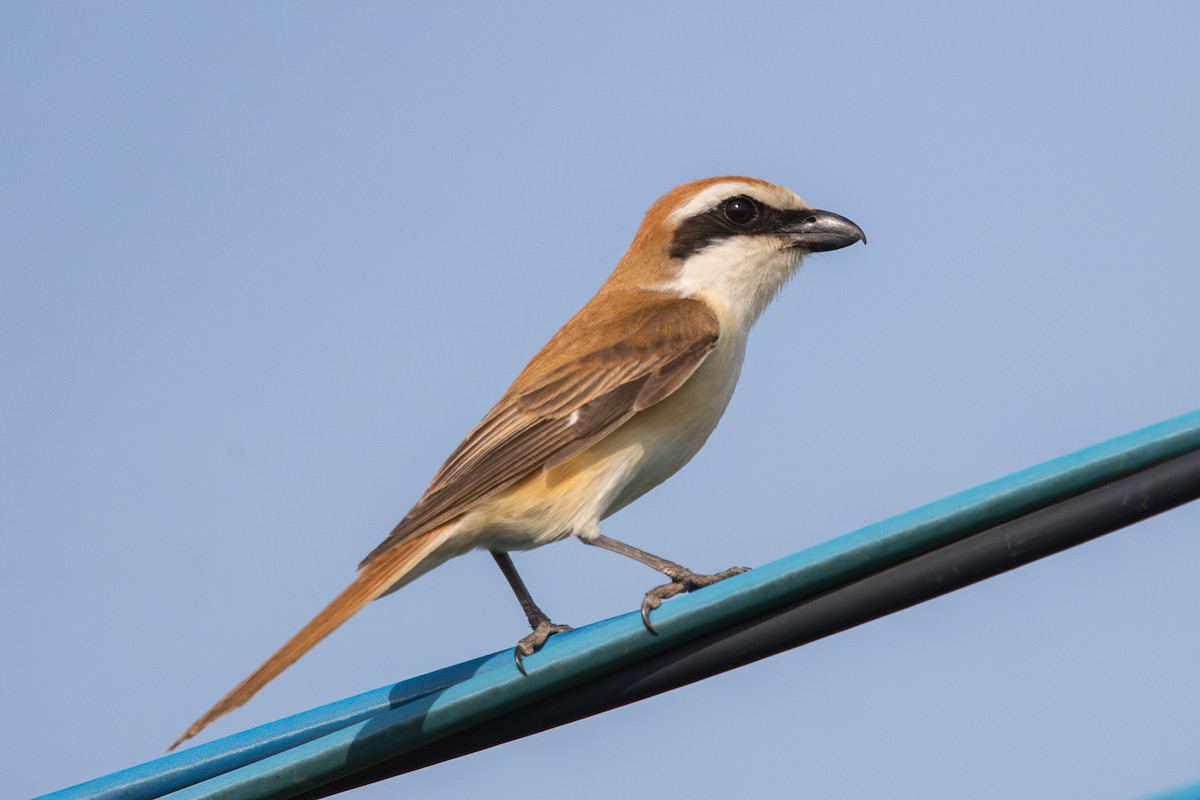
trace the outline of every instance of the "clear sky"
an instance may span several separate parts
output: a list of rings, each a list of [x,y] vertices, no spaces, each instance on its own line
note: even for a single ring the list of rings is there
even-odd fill
[[[341,589],[530,355],[601,284],[655,197],[686,180],[735,172],[775,181],[861,224],[871,244],[812,258],[755,330],[738,394],[706,449],[672,481],[608,522],[607,533],[702,570],[757,564],[1018,469],[1200,406],[1200,276],[1193,241],[1200,213],[1200,7],[1193,3],[677,3],[415,4],[5,3],[0,9],[0,495],[4,797],[28,797],[150,759]],[[853,631],[650,701],[357,792],[359,798],[528,794],[538,779],[567,784],[574,800],[672,792],[839,798],[1129,798],[1199,778],[1200,507],[1187,507],[1070,552]],[[523,617],[490,558],[473,553],[369,608],[204,737],[208,739],[510,645],[525,632]],[[578,625],[633,609],[658,575],[615,556],[567,542],[516,558],[535,596],[556,620]]]

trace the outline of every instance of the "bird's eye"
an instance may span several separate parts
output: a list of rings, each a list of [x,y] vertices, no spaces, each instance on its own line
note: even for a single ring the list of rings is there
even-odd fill
[[[748,197],[740,196],[725,201],[723,208],[724,215],[733,225],[744,226],[749,224],[757,217],[758,211],[757,204]]]

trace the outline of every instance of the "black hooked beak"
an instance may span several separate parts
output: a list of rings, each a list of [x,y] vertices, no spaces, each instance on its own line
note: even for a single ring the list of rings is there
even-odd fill
[[[859,226],[850,220],[832,212],[811,209],[804,211],[796,212],[795,221],[783,226],[782,233],[792,238],[792,246],[814,252],[822,252],[844,248],[858,241],[866,244],[867,240],[865,234]]]

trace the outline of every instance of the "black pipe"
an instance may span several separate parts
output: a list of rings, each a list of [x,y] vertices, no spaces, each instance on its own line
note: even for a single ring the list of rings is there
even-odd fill
[[[314,800],[514,740],[674,689],[868,622],[1094,539],[1200,497],[1200,454],[1199,450],[1158,465],[838,587],[672,649],[396,757],[298,796],[304,800]]]

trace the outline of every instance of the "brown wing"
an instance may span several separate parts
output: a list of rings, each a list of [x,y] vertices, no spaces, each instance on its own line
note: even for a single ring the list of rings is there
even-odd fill
[[[458,446],[436,475],[425,494],[385,540],[363,562],[362,567],[390,547],[427,532],[466,512],[470,508],[536,470],[554,466],[598,441],[636,413],[666,398],[687,380],[714,347],[719,335],[719,322],[709,306],[698,300],[671,298],[641,294],[593,300],[603,308],[581,311],[536,355],[497,404]]]

